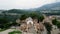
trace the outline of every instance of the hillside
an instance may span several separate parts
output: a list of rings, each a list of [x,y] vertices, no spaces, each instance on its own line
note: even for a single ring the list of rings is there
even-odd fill
[[[57,3],[48,4],[41,7],[37,8],[37,10],[60,10],[60,2],[55,2]]]
[[[35,11],[35,12],[40,13],[45,13],[46,15],[46,13],[50,14],[54,14],[57,15],[55,14],[60,15],[60,2],[55,2],[57,3],[48,4],[41,7],[36,8],[27,10],[16,9],[12,9],[4,11],[2,12],[4,13],[8,13],[6,14],[10,13],[11,15],[11,13],[24,14],[28,14]]]

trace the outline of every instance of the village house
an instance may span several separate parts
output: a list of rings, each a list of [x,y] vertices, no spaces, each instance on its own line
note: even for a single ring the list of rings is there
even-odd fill
[[[33,26],[33,19],[31,17],[27,17],[29,18],[25,18],[27,19],[25,20],[27,24],[32,24]]]
[[[24,24],[21,24],[20,28],[23,30],[27,31],[32,27],[34,27],[34,30],[37,32],[41,30],[42,32],[44,29],[44,27],[42,23],[38,23],[38,19],[33,19],[30,17],[29,17],[25,19],[25,23],[26,22],[24,27]]]
[[[19,19],[18,18],[16,22],[21,22],[21,25],[20,28],[21,30],[25,32],[29,32],[29,30],[32,28],[33,31],[35,31],[36,33],[40,31],[40,33],[43,32],[43,34],[44,34],[44,32],[46,32],[45,34],[47,34],[47,31],[44,25],[43,25],[43,23],[49,23],[50,25],[52,25],[53,28],[52,28],[53,30],[51,31],[51,34],[53,34],[53,31],[54,31],[54,33],[57,31],[54,31],[55,30],[55,26],[52,24],[52,20],[56,18],[55,16],[47,16],[47,17],[45,16],[43,22],[41,22],[39,21],[39,23],[38,23],[38,19],[33,19],[31,17],[29,17],[24,20],[21,21],[21,20],[19,21]],[[33,27],[33,28],[32,27]]]

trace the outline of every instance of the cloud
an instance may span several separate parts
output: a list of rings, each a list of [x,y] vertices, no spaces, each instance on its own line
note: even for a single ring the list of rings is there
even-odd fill
[[[0,9],[13,9],[14,8],[19,9],[23,9],[34,8],[42,6],[42,5],[55,2],[57,0],[0,0]]]

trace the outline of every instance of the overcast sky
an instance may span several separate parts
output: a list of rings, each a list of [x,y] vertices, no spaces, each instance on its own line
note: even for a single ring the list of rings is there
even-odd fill
[[[34,8],[41,7],[43,5],[56,2],[56,0],[0,0],[0,9],[25,9]],[[59,1],[60,0],[58,0],[58,1]]]

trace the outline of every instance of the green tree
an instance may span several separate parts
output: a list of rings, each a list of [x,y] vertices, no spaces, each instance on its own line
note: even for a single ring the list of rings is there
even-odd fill
[[[38,17],[38,20],[42,22],[44,20],[44,16],[42,15]]]
[[[33,18],[33,19],[37,18],[38,20],[42,22],[44,18],[44,16],[43,15],[35,12],[32,12],[29,16]]]
[[[6,29],[10,27],[11,25],[9,22],[9,21],[6,16],[8,15],[4,14],[3,18],[0,18],[0,28],[2,29]]]
[[[20,20],[23,20],[27,18],[29,16],[25,14],[23,14],[22,16],[21,14]]]
[[[30,13],[29,16],[33,18],[33,19],[38,18],[39,14],[38,16],[38,13],[34,12]]]
[[[47,31],[47,34],[51,34],[52,27],[53,26],[48,23],[44,23],[45,27]]]
[[[57,23],[58,22],[56,18],[52,20],[52,24],[55,25],[55,29],[56,29]]]
[[[60,31],[60,22],[57,22],[57,26],[59,29]]]
[[[1,29],[8,28],[10,24],[9,22],[8,24],[8,20],[4,18],[1,18],[0,21],[0,27]]]
[[[55,25],[57,24],[57,19],[56,18],[52,20],[52,24]]]

